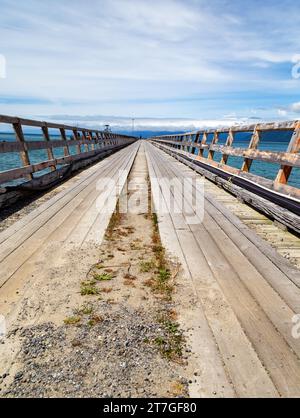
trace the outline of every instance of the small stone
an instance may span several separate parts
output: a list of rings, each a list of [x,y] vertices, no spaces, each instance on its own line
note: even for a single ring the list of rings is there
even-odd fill
[[[23,372],[18,372],[15,376],[15,380],[20,380],[23,376]]]

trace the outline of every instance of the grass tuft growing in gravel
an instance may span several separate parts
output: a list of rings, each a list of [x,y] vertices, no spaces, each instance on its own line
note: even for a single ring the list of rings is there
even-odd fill
[[[81,294],[82,296],[86,296],[99,295],[100,292],[98,288],[92,283],[94,282],[89,283],[85,282],[81,284]]]
[[[159,322],[162,326],[164,331],[165,331],[163,336],[158,336],[154,341],[155,344],[159,349],[162,355],[172,361],[181,362],[183,349],[185,342],[182,332],[180,331],[179,324],[171,320],[169,312],[167,310],[158,317]]]
[[[84,304],[83,306],[75,310],[74,313],[79,316],[87,315],[91,315],[93,313],[94,309],[92,305],[88,304]]]
[[[140,263],[140,270],[142,273],[146,273],[149,272],[155,268],[155,264],[153,260],[149,261],[144,261]]]
[[[78,316],[74,316],[72,317],[67,318],[64,320],[64,324],[67,325],[75,325],[81,322],[81,318]]]
[[[112,274],[104,273],[102,274],[94,274],[94,276],[93,276],[96,281],[111,281],[113,279],[113,275]]]

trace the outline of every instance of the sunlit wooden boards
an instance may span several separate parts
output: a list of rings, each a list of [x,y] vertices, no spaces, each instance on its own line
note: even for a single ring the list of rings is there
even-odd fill
[[[186,213],[158,213],[159,225],[163,242],[169,252],[181,262],[186,278],[186,285],[192,287],[198,304],[198,316],[194,317],[193,328],[198,335],[198,344],[193,344],[193,350],[197,352],[200,372],[197,386],[192,394],[200,396],[236,396],[241,397],[300,396],[300,341],[292,337],[293,316],[299,312],[300,306],[299,271],[292,267],[267,244],[258,237],[256,242],[256,235],[207,190],[205,194],[205,217],[196,224],[188,225]],[[152,184],[158,177],[163,183],[170,179],[175,179],[174,199],[179,205],[181,198],[189,205],[189,192],[183,193],[182,182],[189,177],[194,178],[197,174],[162,151],[150,144],[145,145]],[[153,194],[154,203],[158,207],[159,199],[164,199],[164,187]]]

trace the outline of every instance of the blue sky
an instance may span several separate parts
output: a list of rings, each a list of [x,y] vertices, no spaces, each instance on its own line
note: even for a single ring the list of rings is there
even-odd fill
[[[300,1],[280,0],[229,0],[66,0],[0,0],[0,53],[6,60],[6,78],[0,78],[0,113],[40,118],[63,119],[95,126],[111,121],[119,126],[130,126],[130,118],[135,117],[139,126],[143,128],[185,129],[257,120],[300,119],[300,77],[297,78],[300,59]]]

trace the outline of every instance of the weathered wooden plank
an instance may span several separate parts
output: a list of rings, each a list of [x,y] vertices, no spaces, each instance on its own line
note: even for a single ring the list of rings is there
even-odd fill
[[[49,145],[49,147],[47,147],[48,160],[51,161],[55,160],[54,159],[54,156],[51,144],[51,141],[48,128],[47,126],[43,126],[42,129],[43,135],[46,141]],[[52,172],[56,170],[56,164],[50,166]]]
[[[20,150],[20,155],[22,163],[24,167],[30,165],[30,161],[26,142],[24,136],[21,123],[19,121],[14,123],[13,124],[13,128],[15,132],[17,141],[21,144],[22,148],[21,152]],[[26,173],[26,176],[29,180],[32,179],[32,174],[33,173],[30,172]]]
[[[202,157],[203,157],[204,150],[207,143],[207,141],[208,137],[206,132],[204,132],[203,135],[201,142],[201,147],[199,151],[199,156]]]
[[[68,195],[68,197],[75,196],[80,187],[84,187],[89,182],[93,181],[94,177],[98,175],[97,172],[100,166],[103,174],[109,165],[118,163],[119,158],[124,158],[122,150],[121,152],[113,155],[97,164],[90,167],[84,171],[84,176],[80,176],[80,179],[51,199],[43,204],[25,217],[16,222],[12,226],[0,233],[0,244],[4,243],[7,239],[12,240],[15,234],[19,231],[23,230],[23,237],[24,235],[24,228],[27,228],[32,222],[37,220],[40,225],[43,223],[40,217],[44,212],[49,210],[52,206],[56,204]],[[47,216],[49,217],[52,215],[48,214]]]
[[[296,127],[292,137],[287,151],[292,154],[296,154],[299,152],[300,148],[300,123],[298,123],[297,127]],[[276,183],[286,184],[287,183],[292,171],[292,167],[291,166],[287,164],[283,164],[279,171],[277,176],[276,179]]]
[[[99,196],[96,186],[98,180],[102,177],[108,176],[111,169],[115,170],[117,166],[122,167],[126,162],[123,156],[128,156],[133,152],[133,148],[127,148],[122,151],[121,155],[115,154],[107,167],[109,171],[104,172],[101,168],[103,163],[99,164],[98,168],[92,177],[85,178],[84,182],[80,184],[79,188],[74,188],[72,192],[65,195],[64,199],[56,201],[58,202],[50,207],[48,211],[42,213],[42,218],[33,218],[32,222],[27,225],[17,233],[10,239],[6,240],[1,246],[1,257],[5,256],[0,265],[1,273],[1,284],[5,283],[29,258],[47,239],[56,229],[60,227],[67,218],[73,214],[76,209],[77,205],[84,201],[91,193],[95,196]],[[24,247],[22,244],[25,239],[28,244]],[[119,164],[112,163],[118,159]]]
[[[184,249],[186,259],[189,267],[193,273],[194,281],[195,285],[198,290],[197,294],[202,303],[207,318],[212,329],[224,362],[229,373],[230,377],[239,396],[276,396],[277,392],[248,340],[231,307],[230,307],[209,267],[210,263],[207,263],[202,252],[196,242],[191,231],[181,229],[176,232],[180,238],[181,248]],[[159,159],[156,163],[156,176],[164,182],[166,177],[174,178],[174,172],[170,175],[168,162],[164,159]],[[179,184],[179,191],[173,194],[180,200],[179,194],[182,189]],[[209,241],[204,240],[206,245],[209,245]],[[174,218],[172,212],[170,217]],[[233,356],[235,360],[232,361]]]
[[[89,145],[88,147],[89,141],[89,137],[87,133],[83,131],[82,130],[82,135],[85,141],[85,145],[84,146],[85,152],[88,152],[89,150]]]
[[[235,135],[231,128],[230,131],[229,131],[225,146],[224,148],[229,149],[227,148],[234,149],[232,146],[234,141]],[[222,155],[221,164],[225,164],[226,165],[228,161],[229,153],[224,150],[219,151],[219,148],[221,147],[217,146],[218,149],[215,149],[215,151],[218,151],[222,153]]]
[[[191,153],[194,154],[195,154],[198,144],[199,145],[198,143],[200,138],[200,134],[198,132],[195,136],[195,139],[192,145],[193,145]]]
[[[67,140],[66,132],[64,128],[60,128],[61,140],[61,142],[64,147],[64,153],[65,157],[69,156],[70,155],[69,142]]]
[[[257,149],[258,146],[260,141],[260,132],[256,126],[249,145],[249,150],[253,150]],[[242,171],[245,172],[249,173],[253,160],[250,158],[245,158],[242,167]]]
[[[51,237],[52,240],[63,242],[67,244],[74,244],[79,247],[82,245],[87,235],[94,224],[98,216],[105,226],[107,224],[110,218],[110,211],[105,212],[107,202],[105,200],[101,201],[102,206],[96,205],[96,201],[101,195],[100,191],[97,191],[97,181],[93,180],[92,187],[87,187],[85,198],[81,200],[80,204],[76,208],[59,229],[58,228]],[[135,150],[130,152],[126,151],[116,155],[116,158],[112,158],[106,168],[107,169],[101,171],[101,176],[103,188],[107,194],[111,194],[111,199],[113,199],[114,186],[110,184],[110,179],[117,181],[120,171],[128,172],[128,167],[132,158],[135,154]],[[97,238],[97,245],[101,242],[104,234],[104,230],[98,226],[93,229],[95,229],[94,233]]]
[[[198,231],[198,242],[206,256],[208,264],[213,270],[221,285],[227,300],[234,310],[256,350],[280,392],[285,396],[296,396],[299,389],[299,370],[298,360],[286,345],[284,338],[295,351],[299,352],[299,343],[292,338],[290,330],[287,324],[291,322],[292,313],[287,305],[283,308],[285,302],[274,300],[279,297],[246,260],[249,254],[249,248],[239,242],[238,246],[232,246],[233,242],[225,234],[222,229],[215,228],[212,223],[207,223],[207,217],[203,222],[196,226],[191,226],[192,230]],[[264,269],[264,273],[280,293],[285,297],[297,313],[299,306],[299,296],[294,293],[300,290],[295,288],[292,282],[282,282],[282,278],[278,277],[278,282],[275,286],[276,276],[276,269],[267,271],[270,266],[264,265],[264,254],[253,255],[252,262],[261,262],[260,268]],[[157,164],[163,171],[164,178],[168,175],[169,165],[165,159],[160,159]],[[179,176],[186,176],[178,166],[170,169],[169,177]],[[245,252],[245,259],[239,255],[240,248]],[[225,260],[220,252],[221,248],[230,264]],[[282,363],[285,365],[284,369],[278,369],[277,365]],[[209,243],[212,238],[216,243],[211,247]],[[191,246],[185,245],[190,256]],[[218,212],[217,219],[222,219],[222,214]],[[251,291],[251,295],[245,291],[247,286]],[[213,246],[215,245],[220,248],[219,253]],[[235,275],[233,268],[237,271],[239,278]],[[258,336],[264,335],[263,342]],[[274,327],[270,324],[270,319],[274,323]],[[201,264],[200,270],[202,275],[203,269]],[[192,258],[188,265],[194,262]],[[260,284],[255,282],[260,279]],[[226,327],[222,327],[223,333]],[[205,234],[203,227],[207,230]],[[280,330],[281,335],[276,331]]]
[[[241,232],[257,247],[265,254],[269,257],[271,261],[299,287],[300,287],[300,280],[299,273],[295,271],[295,269],[273,249],[248,228],[227,209],[221,204],[217,203],[215,199],[211,199],[209,193],[206,193],[206,201],[208,201],[218,209],[228,220],[228,235],[234,226]],[[266,212],[266,207],[268,211],[267,215],[280,219],[282,223],[288,224],[290,228],[300,232],[300,226],[299,217],[267,201],[256,196],[249,192],[245,191],[237,186],[232,185],[229,190],[232,194],[239,196],[239,192],[244,200],[254,206],[258,205],[258,209],[263,212]],[[215,177],[210,177],[211,173],[207,173],[197,166],[189,162],[178,157],[183,164],[187,165],[197,172],[209,178],[210,180],[215,181]],[[216,182],[227,190],[227,182]],[[262,202],[260,205],[260,199]]]
[[[213,160],[214,158],[214,153],[215,151],[213,150],[213,146],[217,144],[219,140],[219,133],[215,132],[214,135],[213,139],[209,147],[208,158],[208,160]]]
[[[165,214],[166,205],[161,189],[154,187],[153,181],[158,177],[153,166],[149,146],[145,144],[150,180],[152,184],[152,196],[155,210],[158,216],[160,234],[162,242],[172,259],[179,260],[184,271],[183,286],[189,291],[195,300],[191,305],[190,300],[185,304],[188,314],[182,318],[185,326],[190,326],[194,333],[189,334],[188,338],[196,357],[196,363],[195,368],[199,369],[200,373],[195,377],[195,382],[192,387],[192,394],[196,397],[229,397],[231,398],[236,396],[234,389],[224,368],[223,363],[210,326],[204,313],[202,305],[198,297],[198,289],[196,289],[194,280],[192,276],[173,224],[170,215]],[[163,205],[165,208],[162,212],[160,209]]]

